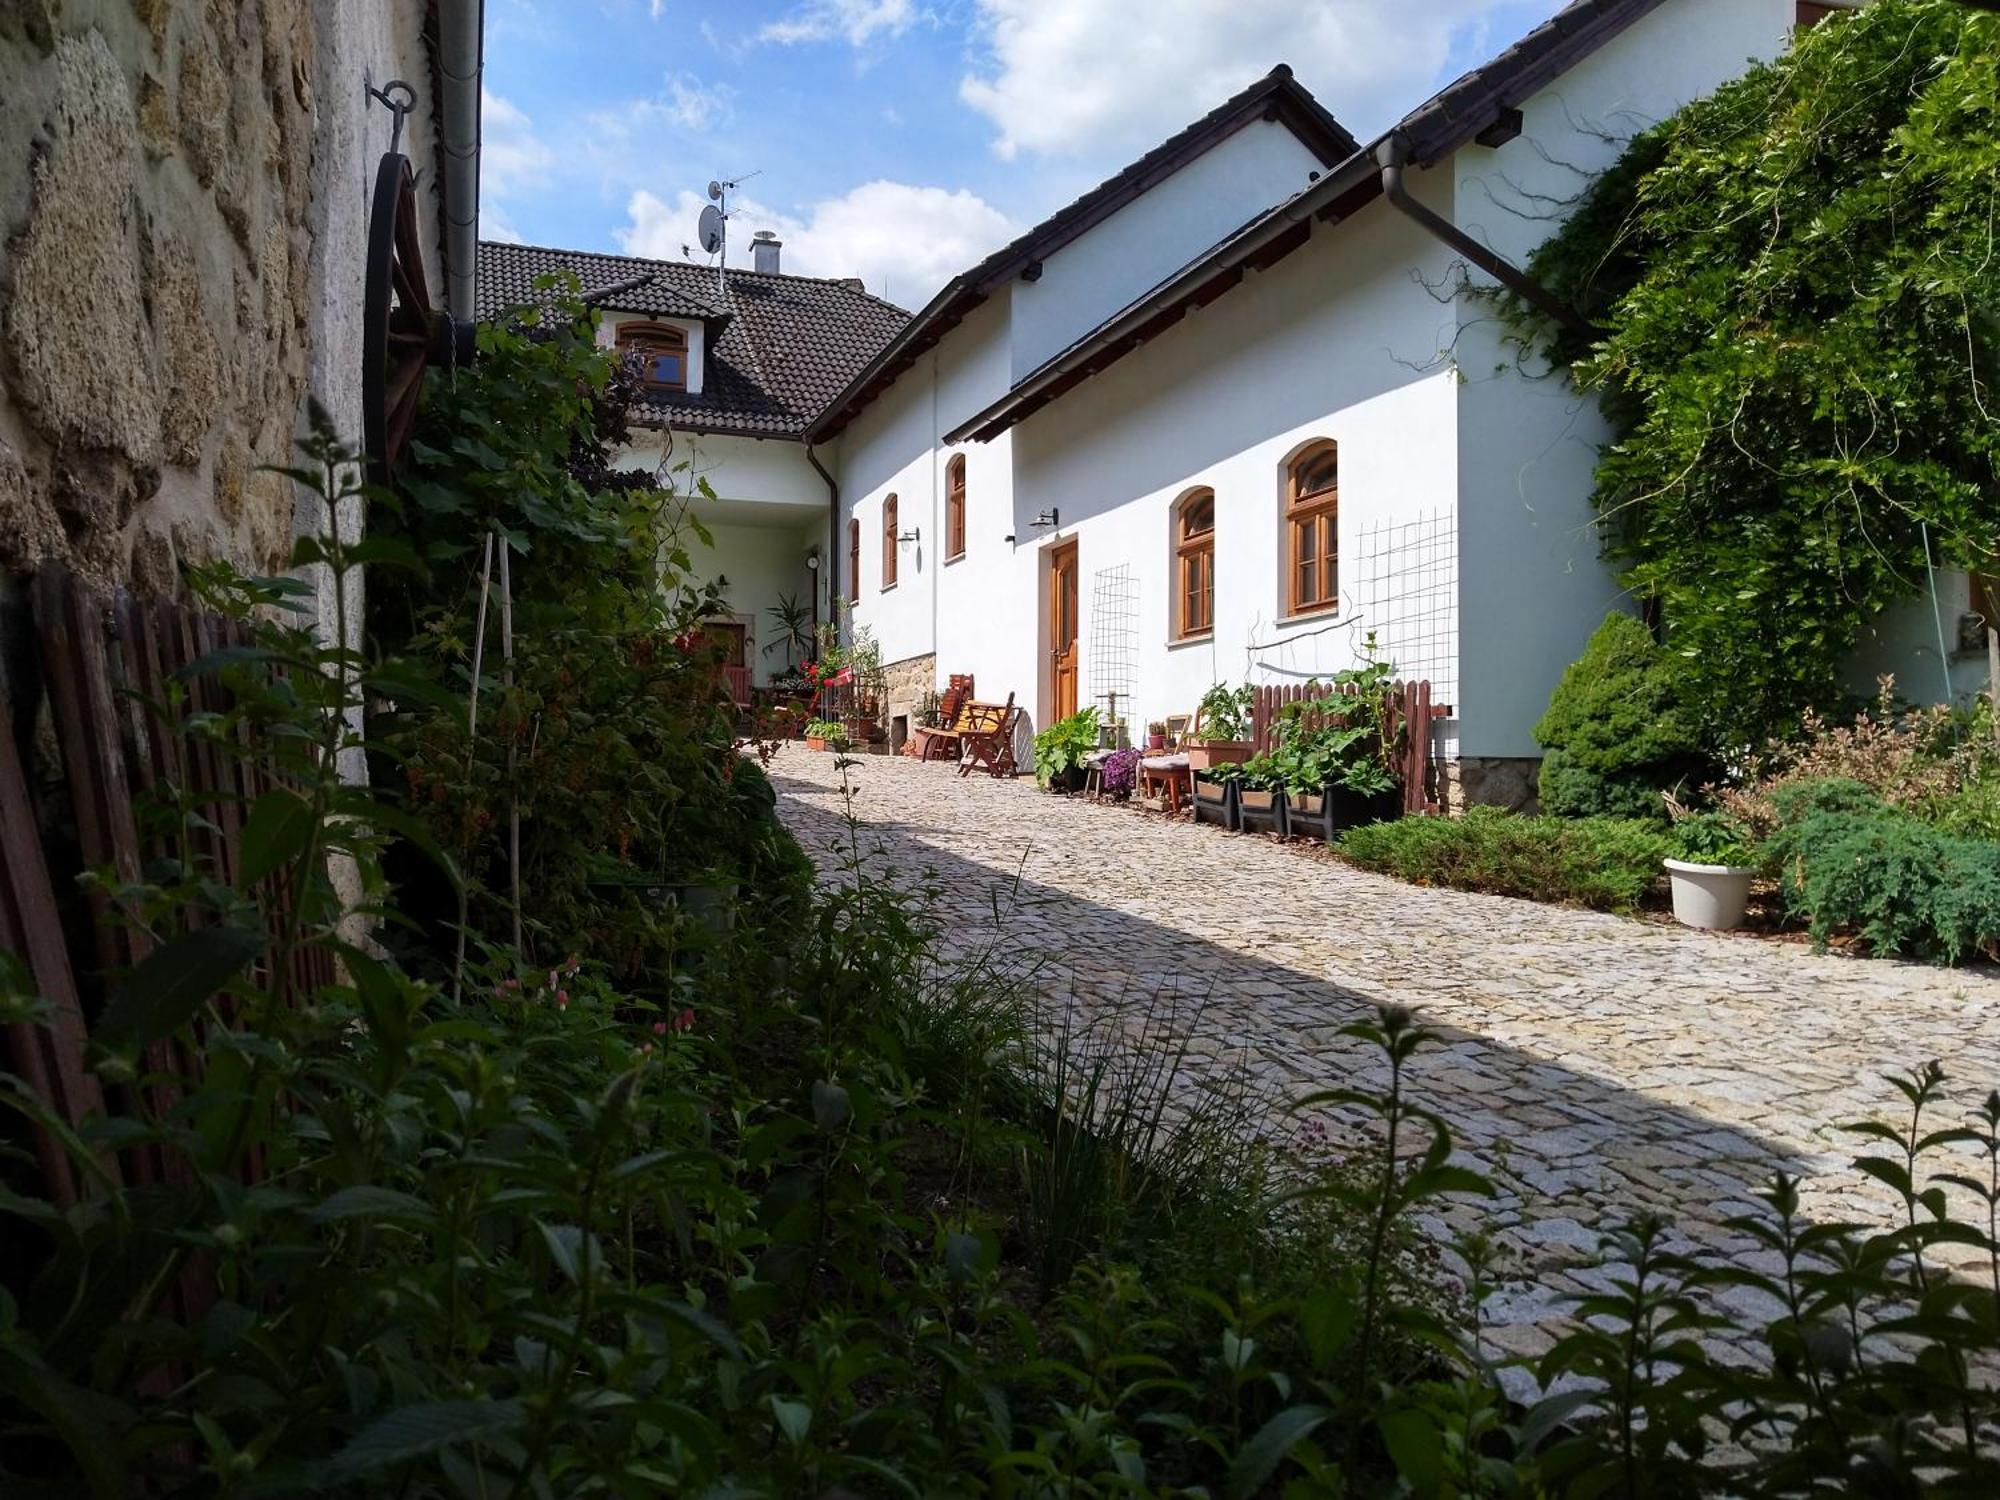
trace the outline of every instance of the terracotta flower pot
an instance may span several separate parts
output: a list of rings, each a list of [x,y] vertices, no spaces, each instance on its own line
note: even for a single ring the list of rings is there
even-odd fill
[[[1251,741],[1209,739],[1189,742],[1186,748],[1191,770],[1208,770],[1224,764],[1240,763],[1250,758],[1255,747]]]
[[[825,751],[828,747],[828,742],[824,737],[812,736],[805,736],[805,743],[810,751]]]

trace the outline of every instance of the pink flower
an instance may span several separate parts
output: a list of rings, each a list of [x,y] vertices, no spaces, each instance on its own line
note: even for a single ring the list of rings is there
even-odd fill
[[[644,1044],[638,1049],[641,1056],[645,1056],[650,1055],[654,1049],[652,1043],[649,1042]]]
[[[569,1001],[569,997],[566,989],[558,989],[556,992],[556,1001],[559,1008],[566,1007]]]
[[[510,977],[502,982],[500,989],[511,992],[520,990],[520,980],[514,977]]]
[[[673,1019],[673,1029],[678,1033],[683,1033],[693,1028],[695,1020],[694,1011],[690,1008],[683,1008]]]
[[[556,988],[559,982],[559,975],[557,970],[552,968],[548,973],[548,978],[547,982],[549,988]]]
[[[654,1022],[651,1027],[652,1032],[656,1035],[664,1035],[667,1030],[667,1024],[664,1020]]]
[[[577,956],[571,954],[564,968],[565,974],[573,975],[580,970],[581,962]]]

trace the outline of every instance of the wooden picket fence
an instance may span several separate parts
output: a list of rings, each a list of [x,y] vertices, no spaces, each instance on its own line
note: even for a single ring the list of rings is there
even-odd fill
[[[1436,783],[1438,768],[1433,755],[1433,725],[1452,714],[1451,706],[1432,703],[1429,681],[1394,682],[1389,686],[1385,730],[1397,749],[1396,771],[1402,787],[1405,814],[1437,813],[1441,806],[1441,789]],[[1256,754],[1269,753],[1274,745],[1281,712],[1288,704],[1322,698],[1336,692],[1353,697],[1359,694],[1352,684],[1334,688],[1314,682],[1253,687],[1252,734]]]
[[[13,718],[0,698],[0,947],[23,962],[49,1009],[49,1025],[11,1024],[4,1039],[6,1063],[72,1127],[93,1115],[135,1113],[136,1100],[116,1090],[110,1100],[83,1061],[92,1024],[121,975],[152,951],[148,934],[123,918],[102,888],[87,896],[89,936],[68,941],[57,881],[71,885],[84,870],[109,869],[119,882],[139,880],[145,860],[168,852],[158,838],[142,836],[133,800],[162,784],[185,788],[205,824],[188,834],[214,877],[234,884],[239,871],[240,834],[247,807],[278,782],[257,756],[227,753],[211,738],[187,733],[187,719],[227,709],[226,689],[213,674],[187,671],[207,655],[249,639],[242,623],[175,605],[101,591],[62,569],[46,569],[33,581],[34,650],[54,732],[57,766],[36,768],[36,784],[61,779],[74,817],[74,849],[61,834],[45,841],[36,814]],[[149,1113],[166,1113],[194,1078],[191,1061],[172,1042],[157,1042],[140,1058]],[[101,1164],[110,1179],[138,1184],[188,1181],[186,1161],[156,1146],[137,1145],[107,1157]],[[84,1179],[52,1134],[37,1127],[33,1144],[50,1198],[66,1206],[84,1193]],[[331,957],[323,951],[304,947],[279,983],[284,993],[304,993],[335,980]],[[267,921],[275,937],[286,918],[282,892],[264,891]],[[176,680],[185,693],[171,723],[147,706],[163,704]],[[41,705],[15,699],[14,713],[31,721]],[[243,1167],[247,1181],[259,1175],[255,1157]]]

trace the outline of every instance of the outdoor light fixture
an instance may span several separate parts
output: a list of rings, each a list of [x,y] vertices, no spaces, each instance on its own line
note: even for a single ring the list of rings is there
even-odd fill
[[[901,533],[896,539],[900,542],[911,542],[920,540],[920,528],[914,528],[910,531]]]
[[[1059,509],[1052,507],[1038,513],[1030,523],[1033,527],[1040,529],[1059,527]]]
[[[808,554],[805,561],[808,570],[816,572],[819,568],[820,564],[820,559],[819,555],[816,551]]]

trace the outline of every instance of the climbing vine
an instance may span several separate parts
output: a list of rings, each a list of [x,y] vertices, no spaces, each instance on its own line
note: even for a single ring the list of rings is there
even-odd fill
[[[2000,539],[2000,391],[1994,387],[2000,292],[2000,18],[1941,0],[1884,0],[1802,35],[1791,50],[1640,135],[1533,259],[1531,271],[1598,325],[1594,339],[1552,327],[1521,306],[1510,312],[1530,344],[1599,395],[1618,435],[1599,461],[1595,499],[1624,584],[1660,609],[1670,645],[1688,659],[1696,701],[1718,748],[1755,743],[1841,695],[1841,666],[1880,611],[1923,590],[1928,562],[1990,568]]]

